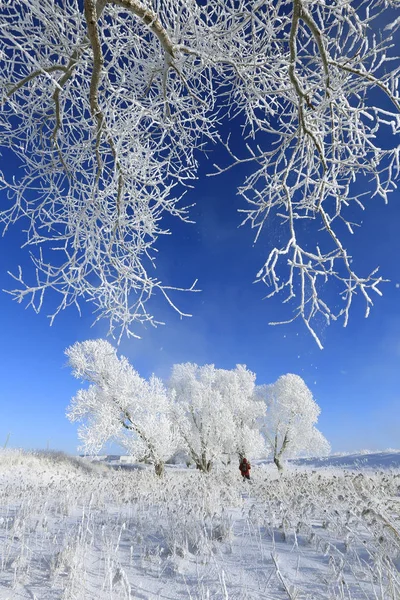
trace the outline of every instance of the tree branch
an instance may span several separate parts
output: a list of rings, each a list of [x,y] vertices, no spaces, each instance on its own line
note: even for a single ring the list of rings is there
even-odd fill
[[[146,24],[159,40],[162,47],[167,55],[174,59],[174,45],[162,23],[155,12],[145,7],[142,3],[137,0],[106,0],[107,4],[115,4],[124,8],[137,16]]]
[[[53,65],[49,67],[45,67],[41,69],[38,69],[27,76],[21,80],[9,90],[6,94],[6,98],[11,97],[16,91],[22,87],[27,83],[36,77],[45,74],[51,73],[57,71],[67,71],[67,67],[63,65]]]

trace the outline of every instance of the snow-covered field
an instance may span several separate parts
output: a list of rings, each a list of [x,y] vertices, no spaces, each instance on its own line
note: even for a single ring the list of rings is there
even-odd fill
[[[251,484],[241,481],[237,466],[203,475],[192,469],[168,468],[164,479],[158,479],[151,469],[113,469],[102,463],[91,463],[55,454],[25,454],[12,450],[0,452],[0,600],[74,600],[181,599],[362,600],[399,600],[400,593],[400,454],[378,455],[363,464],[366,455],[358,455],[359,461],[353,471],[349,462],[332,466],[337,457],[308,464],[290,464],[282,477],[271,464],[254,464]]]

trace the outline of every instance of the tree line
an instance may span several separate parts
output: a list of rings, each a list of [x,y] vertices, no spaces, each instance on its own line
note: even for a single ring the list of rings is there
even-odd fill
[[[284,458],[299,455],[322,455],[330,452],[330,444],[316,427],[320,409],[308,387],[300,376],[293,374],[282,375],[276,382],[268,385],[256,385],[256,375],[241,364],[230,370],[217,368],[212,364],[200,366],[193,363],[174,364],[167,383],[154,375],[147,379],[142,377],[124,356],[118,356],[116,348],[105,340],[99,339],[75,343],[65,351],[75,377],[89,383],[88,387],[80,389],[72,400],[67,412],[69,421],[80,423],[78,434],[85,452],[96,455],[110,441],[117,444],[136,460],[153,464],[157,474],[162,476],[165,462],[179,452],[184,453],[200,471],[209,472],[215,464],[236,456],[240,458],[247,456],[258,458],[271,456],[278,469],[282,471]]]

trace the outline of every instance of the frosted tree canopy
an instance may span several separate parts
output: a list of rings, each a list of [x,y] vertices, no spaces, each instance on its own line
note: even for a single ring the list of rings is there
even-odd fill
[[[155,245],[159,236],[169,232],[163,219],[167,214],[187,222],[191,213],[182,201],[182,194],[196,177],[200,152],[217,143],[229,158],[229,164],[209,166],[214,174],[244,162],[252,169],[240,187],[244,219],[254,230],[256,240],[268,218],[280,224],[279,242],[272,240],[256,278],[268,286],[268,295],[281,294],[283,301],[291,299],[296,311],[287,320],[302,319],[320,346],[313,320],[320,314],[327,323],[342,316],[345,325],[355,293],[363,296],[367,315],[382,279],[372,262],[370,273],[356,273],[342,233],[354,230],[354,207],[366,208],[371,197],[378,194],[386,203],[399,174],[399,149],[396,137],[400,129],[398,81],[399,64],[394,43],[400,23],[398,0],[235,0],[96,0],[24,0],[0,2],[0,145],[3,150],[0,184],[3,194],[0,217],[4,230],[21,220],[36,277],[14,270],[14,296],[40,310],[45,292],[51,289],[60,295],[55,313],[84,299],[92,302],[98,318],[108,318],[111,330],[136,335],[136,323],[157,322],[145,303],[157,290],[180,313],[170,294],[180,283],[159,281],[153,270]],[[227,118],[243,135],[243,143],[237,149],[223,128]],[[334,279],[342,303],[327,301],[324,284]],[[306,221],[312,223],[312,240],[300,235]],[[10,173],[6,163],[21,166]]]
[[[257,398],[265,403],[267,410],[263,431],[273,459],[279,470],[282,470],[282,463],[286,456],[295,456],[299,453],[306,454],[324,455],[330,453],[330,444],[315,425],[321,411],[313,396],[311,391],[300,376],[288,373],[279,377],[274,384],[257,386],[255,394]]]
[[[118,357],[116,349],[105,339],[77,342],[65,350],[74,376],[90,385],[77,391],[67,411],[67,417],[72,422],[79,422],[78,435],[82,442],[81,449],[90,454],[96,454],[110,441],[125,449],[134,459],[154,464],[157,474],[162,475],[164,462],[179,453],[203,472],[209,472],[214,464],[229,464],[233,458],[253,457],[261,458],[270,454],[280,471],[284,459],[298,455],[322,456],[330,452],[330,444],[316,427],[320,409],[308,387],[300,376],[293,374],[282,375],[274,384],[255,386],[256,375],[243,365],[236,365],[235,370],[220,369],[211,364],[200,366],[194,363],[174,364],[167,385],[153,375],[147,380],[140,376],[124,356]]]

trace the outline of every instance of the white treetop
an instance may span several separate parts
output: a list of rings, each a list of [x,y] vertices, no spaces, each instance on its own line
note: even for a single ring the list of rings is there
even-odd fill
[[[81,389],[73,399],[67,413],[68,418],[72,421],[83,422],[79,430],[79,436],[83,443],[83,449],[90,453],[98,453],[105,444],[111,440],[119,444],[132,456],[138,460],[148,459],[161,474],[163,462],[171,456],[176,449],[177,442],[169,416],[169,403],[166,390],[161,380],[152,375],[149,381],[144,379],[134,370],[125,357],[118,357],[115,348],[108,342],[100,339],[76,343],[66,350],[70,365],[73,369],[73,373],[77,378],[86,380],[91,384],[88,389]]]
[[[266,454],[265,444],[262,436],[259,431],[259,421],[265,417],[265,403],[255,398],[255,383],[256,375],[243,365],[237,365],[235,369],[231,370],[218,369],[216,384],[230,411],[233,427],[227,430],[233,437],[227,440],[225,448],[227,453],[234,453],[241,457],[245,456],[260,457]]]
[[[327,454],[331,451],[329,443],[315,426],[320,413],[320,409],[313,397],[312,393],[300,376],[293,374],[281,375],[274,384],[258,386],[256,390],[256,397],[265,401],[267,409],[267,413],[263,430],[277,469],[282,469],[282,460],[299,455],[307,455],[318,456]]]
[[[214,365],[199,366],[191,363],[173,365],[169,386],[174,402],[174,417],[186,449],[197,466],[204,471],[209,471],[213,463],[221,460],[223,454],[262,455],[263,445],[258,429],[257,419],[265,413],[265,404],[254,401],[254,387],[255,375],[239,364],[234,370],[216,369]]]
[[[346,324],[355,292],[364,297],[367,315],[382,278],[375,272],[357,274],[342,230],[354,231],[354,208],[367,206],[371,195],[379,195],[385,203],[399,173],[399,149],[396,138],[400,128],[400,103],[398,89],[399,60],[393,47],[400,20],[397,16],[398,0],[246,0],[199,3],[194,0],[84,0],[84,9],[77,0],[23,0],[0,3],[0,144],[6,157],[14,153],[22,167],[17,173],[0,172],[0,185],[8,193],[0,217],[5,229],[22,218],[36,273],[36,283],[26,283],[21,270],[15,277],[19,285],[13,294],[40,310],[45,290],[54,289],[61,295],[57,311],[84,297],[93,302],[99,316],[109,318],[111,332],[116,326],[131,333],[134,322],[156,322],[144,303],[158,289],[172,305],[171,289],[149,273],[154,257],[154,243],[164,231],[162,218],[166,213],[188,221],[190,213],[178,202],[185,186],[196,177],[197,157],[207,143],[222,138],[231,159],[229,166],[246,161],[254,168],[239,190],[245,199],[244,218],[259,234],[267,218],[275,218],[281,226],[278,244],[268,249],[257,278],[270,287],[270,295],[284,292],[296,305],[294,318],[301,317],[320,345],[312,320],[321,313],[327,322],[342,315]],[[242,128],[245,141],[238,150],[222,134],[227,114],[233,127]],[[344,303],[334,310],[325,299],[323,283],[335,279]],[[311,233],[304,242],[302,232],[307,221]]]

